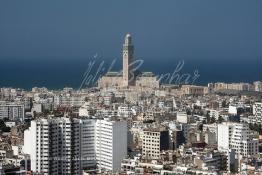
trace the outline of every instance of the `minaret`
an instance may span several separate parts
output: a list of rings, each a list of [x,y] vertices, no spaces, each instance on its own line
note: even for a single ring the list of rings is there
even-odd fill
[[[132,66],[129,64],[132,64],[133,61],[134,47],[132,43],[132,39],[130,34],[128,33],[125,37],[125,41],[123,45],[123,82],[123,86],[129,86],[134,84],[134,78],[132,70]]]

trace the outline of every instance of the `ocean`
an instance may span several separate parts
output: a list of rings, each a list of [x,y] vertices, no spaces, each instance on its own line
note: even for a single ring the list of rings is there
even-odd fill
[[[121,59],[104,59],[104,60],[96,58],[90,59],[63,59],[59,58],[53,59],[24,59],[14,58],[12,59],[0,59],[1,64],[0,71],[0,87],[6,87],[21,88],[29,90],[33,87],[46,87],[49,89],[61,89],[64,87],[69,87],[78,88],[82,85],[83,87],[93,85],[99,77],[106,73],[108,70],[115,71],[121,70],[122,64]],[[153,59],[148,58],[143,60],[138,61],[135,67],[142,71],[151,71],[159,77],[166,83],[186,83],[200,85],[205,85],[210,82],[247,82],[251,83],[257,80],[262,80],[262,59],[189,59],[185,60],[181,59],[171,59],[169,58]]]

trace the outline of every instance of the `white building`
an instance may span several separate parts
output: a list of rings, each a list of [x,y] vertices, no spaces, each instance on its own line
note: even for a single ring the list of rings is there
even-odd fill
[[[262,102],[255,102],[257,103],[253,104],[253,114],[256,118],[257,117],[261,119],[262,115]]]
[[[16,122],[14,121],[7,121],[9,122],[5,122],[5,124],[6,126],[11,128],[12,127],[16,126]]]
[[[39,113],[41,113],[43,110],[43,105],[40,103],[34,103],[31,110],[32,115],[34,112]]]
[[[233,115],[237,115],[237,106],[230,105],[228,111],[229,114]]]
[[[258,139],[254,138],[249,128],[248,124],[240,123],[221,123],[223,124],[218,124],[218,150],[221,151],[227,151],[231,149],[235,150],[237,154],[239,154],[243,156],[254,156],[258,154],[258,143],[259,145]]]
[[[178,122],[183,123],[188,123],[189,121],[189,120],[188,116],[186,112],[177,112],[177,116],[176,117]]]
[[[118,109],[118,116],[125,117],[125,118],[129,118],[133,116],[133,111],[132,110],[129,106],[123,105],[125,106],[119,106]]]
[[[95,142],[96,148],[96,155],[97,165],[99,169],[103,169],[115,172],[115,171],[119,171],[121,168],[121,162],[127,155],[127,122],[125,121],[119,121],[101,120],[97,120],[96,125],[95,137],[96,143]]]
[[[209,115],[211,116],[209,117],[214,117],[217,121],[219,117],[221,111],[213,109],[208,110],[210,111]]]
[[[13,145],[12,147],[13,155],[18,156],[22,153],[23,145]]]
[[[261,92],[262,90],[262,82],[261,81],[257,81],[253,83],[254,85],[254,90],[258,92]]]
[[[88,119],[84,120],[78,119],[61,118],[57,119],[42,119],[31,121],[31,125],[29,129],[24,132],[24,143],[23,152],[30,155],[31,163],[31,170],[36,173],[51,174],[81,174],[81,170],[86,167],[95,166],[95,149],[94,132],[95,120],[90,120]]]
[[[13,121],[17,120],[22,121],[24,120],[24,116],[25,112],[24,105],[22,104],[7,102],[0,102],[0,119],[7,118],[10,120],[15,120]]]
[[[29,129],[24,132],[24,140],[23,153],[30,155],[31,163],[31,170],[36,173],[51,174],[81,174],[83,169],[91,168],[98,165],[98,168],[112,171],[116,171],[120,170],[121,162],[127,155],[127,125],[126,121],[116,121],[106,120],[66,118],[39,119],[32,121]]]
[[[76,94],[70,95],[72,94],[68,94],[64,95],[65,94],[61,95],[58,95],[54,96],[54,107],[56,108],[60,106],[63,107],[73,107],[71,106],[79,107],[83,105],[85,101],[85,96]]]

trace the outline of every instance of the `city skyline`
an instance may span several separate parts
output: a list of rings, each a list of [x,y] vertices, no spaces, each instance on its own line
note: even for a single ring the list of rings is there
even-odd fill
[[[133,0],[97,1],[85,0],[74,1],[68,0],[49,0],[41,1],[1,0],[0,6],[0,174],[38,175],[152,175],[255,175],[262,174],[262,22],[262,1],[229,0],[168,0],[164,1],[152,0]]]

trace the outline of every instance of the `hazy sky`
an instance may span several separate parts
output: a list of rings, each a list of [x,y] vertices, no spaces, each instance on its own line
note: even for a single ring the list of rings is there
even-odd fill
[[[21,59],[30,58],[34,59],[55,58],[61,58],[72,59],[85,58],[96,53],[104,57],[120,57],[124,34],[130,32],[133,36],[136,52],[136,56],[142,58],[167,58],[171,59],[176,57],[193,59],[200,58],[216,59],[223,58],[249,58],[262,59],[262,0],[156,0],[75,0],[0,0],[0,59],[11,58]]]

